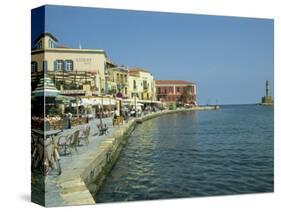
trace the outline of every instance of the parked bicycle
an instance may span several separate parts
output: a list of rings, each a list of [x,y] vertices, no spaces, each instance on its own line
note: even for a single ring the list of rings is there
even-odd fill
[[[42,136],[38,136],[32,135],[32,155],[31,168],[32,172],[34,172],[38,171],[42,173],[44,172],[43,167],[44,167],[43,162],[44,164],[43,156],[44,158],[44,140]]]
[[[46,139],[48,140],[46,141],[51,140],[49,143],[45,144],[44,149],[44,171],[43,173],[45,176],[49,174],[50,169],[58,171],[57,172],[59,176],[62,172],[60,162],[60,157],[58,151],[58,147],[53,138],[53,137],[50,139]],[[49,154],[50,151],[50,155]],[[50,147],[50,150],[49,149]]]
[[[58,171],[57,172],[57,174],[60,175],[62,171],[61,169],[60,160],[60,156],[58,152],[58,147],[56,143],[55,144],[54,136],[60,132],[56,132],[45,134],[46,137],[50,137],[48,139],[44,139],[44,135],[41,131],[37,130],[33,130],[33,133],[37,135],[32,135],[32,171],[34,172],[38,171],[44,175],[45,176],[47,176],[50,170]]]

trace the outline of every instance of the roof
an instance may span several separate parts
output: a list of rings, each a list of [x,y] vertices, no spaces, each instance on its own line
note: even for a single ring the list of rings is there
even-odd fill
[[[128,72],[130,76],[140,77],[140,75],[139,71],[133,71],[129,69],[129,72]]]
[[[40,49],[32,48],[32,52],[31,53],[32,55],[35,54],[46,52],[59,52],[76,53],[82,53],[80,52],[87,53],[101,53],[105,55],[105,57],[107,56],[105,51],[101,49],[84,49],[74,48],[76,49],[72,48],[54,48]]]
[[[59,46],[58,44],[56,48],[70,48],[68,46],[61,44]]]
[[[52,38],[55,42],[58,42],[58,40],[55,36],[48,32],[43,32],[45,33],[41,33],[34,42],[34,44],[38,42],[42,37],[48,36]]]
[[[109,58],[106,58],[106,63],[112,65],[112,66],[116,66],[117,68],[118,65],[110,60]]]
[[[128,72],[128,70],[124,67],[115,67],[107,69],[110,71],[115,71],[124,72]]]
[[[156,80],[156,85],[169,85],[173,84],[177,85],[188,84],[195,84],[195,83],[187,81],[179,80]]]
[[[149,73],[150,72],[142,68],[135,67],[131,67],[130,69],[129,67],[129,72],[145,72]]]

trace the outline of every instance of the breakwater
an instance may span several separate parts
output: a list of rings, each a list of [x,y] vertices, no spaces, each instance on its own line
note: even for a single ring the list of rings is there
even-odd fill
[[[161,111],[130,120],[122,125],[101,143],[97,149],[84,154],[79,155],[79,159],[75,161],[72,165],[65,170],[62,175],[58,177],[57,182],[60,191],[59,191],[65,205],[95,204],[95,197],[106,177],[117,160],[120,153],[127,139],[123,138],[129,135],[135,129],[136,124],[162,115],[181,112],[197,110],[210,110],[219,109],[212,106],[207,106],[205,107],[201,107],[186,109],[171,110]]]

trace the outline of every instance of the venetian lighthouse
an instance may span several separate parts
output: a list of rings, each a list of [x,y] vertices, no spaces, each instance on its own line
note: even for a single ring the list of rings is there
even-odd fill
[[[273,99],[271,95],[270,97],[270,87],[269,82],[270,81],[266,80],[266,94],[263,98],[262,96],[261,105],[273,105]]]

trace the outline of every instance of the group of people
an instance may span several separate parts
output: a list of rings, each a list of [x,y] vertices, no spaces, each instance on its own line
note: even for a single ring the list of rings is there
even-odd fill
[[[140,107],[134,108],[136,107],[123,107],[123,109],[119,112],[116,107],[114,110],[113,117],[113,126],[117,124],[118,124],[118,117],[120,118],[119,123],[123,124],[123,121],[127,122],[128,121],[130,117],[140,117],[144,114],[148,114],[149,113],[158,111],[159,110],[155,107],[148,106],[144,108]],[[120,113],[121,111],[121,115]]]

